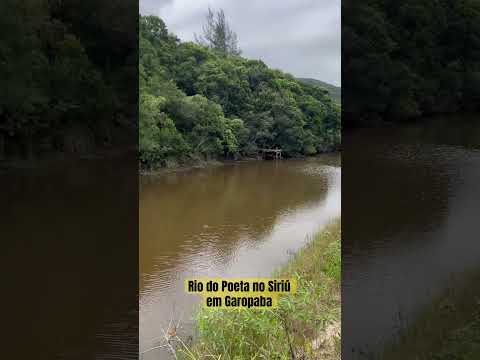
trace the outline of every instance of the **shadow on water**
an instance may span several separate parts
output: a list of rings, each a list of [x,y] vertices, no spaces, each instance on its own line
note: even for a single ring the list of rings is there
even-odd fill
[[[480,122],[475,118],[434,118],[426,123],[379,129],[365,129],[345,134],[343,138],[344,156],[343,198],[349,201],[343,208],[343,223],[348,225],[343,230],[343,276],[342,281],[343,297],[343,349],[346,359],[370,358],[403,331],[408,324],[447,289],[460,286],[462,275],[466,272],[479,271],[480,245],[478,241],[478,218],[480,199]]]

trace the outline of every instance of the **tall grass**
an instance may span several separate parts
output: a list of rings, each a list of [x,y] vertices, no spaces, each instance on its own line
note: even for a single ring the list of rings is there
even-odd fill
[[[278,308],[266,310],[234,310],[201,308],[197,317],[199,336],[195,346],[184,353],[185,358],[194,359],[221,359],[225,360],[248,359],[340,359],[340,282],[341,256],[340,251],[341,225],[339,220],[311,238],[307,246],[301,250],[282,268],[275,272],[273,276],[292,277],[296,279],[298,284],[297,293],[280,296]]]
[[[408,319],[403,330],[399,333],[397,339],[380,353],[372,358],[390,360],[410,359],[421,360],[455,360],[459,359],[470,360],[480,359],[480,289],[478,285],[480,281],[480,273],[464,274],[464,280],[453,283],[450,288],[436,298],[413,319]]]

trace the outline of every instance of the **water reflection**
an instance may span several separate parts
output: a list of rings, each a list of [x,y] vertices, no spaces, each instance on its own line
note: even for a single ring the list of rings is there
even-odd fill
[[[343,231],[343,327],[344,351],[348,359],[365,358],[371,352],[375,352],[396,335],[407,319],[411,319],[436,296],[447,288],[455,285],[455,279],[466,271],[479,270],[480,246],[477,233],[480,198],[480,122],[459,118],[433,119],[431,123],[396,128],[359,130],[343,137],[345,173],[343,191],[348,204],[344,206],[343,223],[348,224]]]
[[[181,318],[186,336],[191,330],[193,308],[199,299],[183,293],[183,278],[193,276],[267,276],[276,267],[285,262],[289,255],[304,244],[306,236],[340,215],[340,177],[339,156],[335,155],[309,161],[251,162],[161,176],[155,180],[142,179],[140,203],[140,283],[140,349],[144,350],[159,343],[162,325],[165,329],[171,318]],[[159,357],[158,353],[146,354],[145,359]]]
[[[10,345],[2,350],[4,358],[19,359],[100,359],[118,355],[128,359],[137,353],[137,299],[135,295],[137,288],[137,256],[138,219],[134,216],[138,208],[136,158],[80,161],[28,168],[0,171],[0,204],[0,235],[3,247],[1,264],[4,319],[6,334],[3,340]]]

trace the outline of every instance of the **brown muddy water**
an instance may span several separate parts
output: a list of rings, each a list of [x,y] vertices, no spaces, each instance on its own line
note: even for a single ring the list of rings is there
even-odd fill
[[[379,129],[361,129],[343,135],[343,197],[345,204],[342,209],[343,236],[342,269],[342,319],[343,359],[372,359],[387,344],[393,341],[442,293],[459,285],[465,273],[480,272],[480,116],[436,118],[421,124]],[[405,358],[414,358],[415,353]]]
[[[336,154],[307,160],[268,161],[236,163],[218,167],[142,177],[140,183],[140,313],[139,317],[140,335],[140,351],[143,359],[161,359],[169,357],[163,349],[147,350],[162,344],[162,329],[166,330],[170,321],[180,322],[181,328],[178,332],[186,339],[193,334],[195,310],[200,299],[184,293],[183,280],[187,277],[245,277],[268,276],[273,270],[287,261],[290,256],[304,244],[308,235],[315,232],[340,215],[341,197],[340,186],[341,180],[340,156]]]
[[[138,244],[138,191],[137,160],[135,153],[128,156],[46,163],[24,163],[21,167],[0,169],[0,237],[2,244],[0,268],[2,276],[1,306],[3,310],[2,323],[4,329],[2,355],[3,359],[111,359],[115,358],[130,359],[137,358],[138,350],[137,334],[138,304],[137,296]]]

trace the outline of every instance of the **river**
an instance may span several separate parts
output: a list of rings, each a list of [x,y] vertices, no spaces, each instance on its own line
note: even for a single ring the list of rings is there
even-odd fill
[[[116,356],[123,359],[137,358],[138,349],[137,336],[138,302],[137,298],[138,242],[138,190],[137,161],[135,153],[130,155],[46,162],[28,162],[14,168],[0,169],[0,237],[3,246],[1,263],[3,323],[7,330],[3,340],[7,345],[2,352],[8,359],[111,359]]]
[[[168,358],[163,349],[148,350],[162,344],[162,329],[166,330],[170,321],[180,322],[179,334],[187,340],[191,335],[194,327],[193,317],[200,298],[184,293],[183,280],[187,277],[203,276],[218,277],[244,277],[267,276],[276,268],[285,263],[292,254],[305,244],[307,237],[340,215],[341,199],[340,185],[341,181],[340,156],[336,154],[306,160],[260,161],[233,163],[222,166],[181,172],[168,173],[158,176],[143,176],[140,182],[140,296],[139,304],[140,348],[144,359]]]
[[[465,272],[480,272],[480,244],[478,232],[480,213],[480,124],[478,117],[436,117],[418,124],[372,129],[362,129],[345,133],[343,137],[343,197],[346,202],[342,210],[343,235],[342,272],[342,310],[343,327],[342,332],[344,359],[367,359],[389,342],[424,309],[428,307],[431,301],[447,289],[458,286]]]

